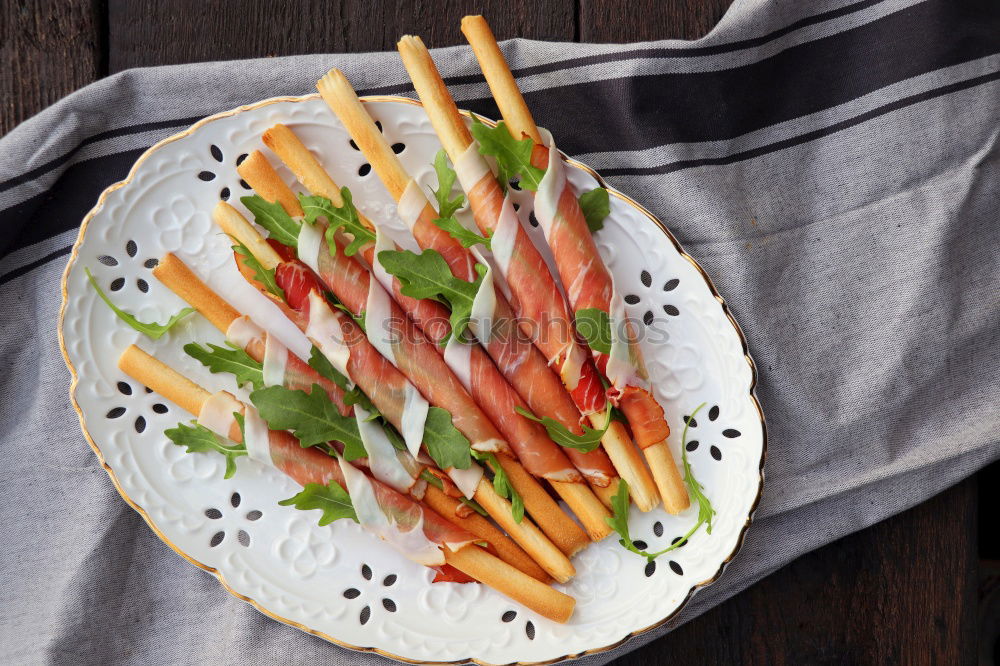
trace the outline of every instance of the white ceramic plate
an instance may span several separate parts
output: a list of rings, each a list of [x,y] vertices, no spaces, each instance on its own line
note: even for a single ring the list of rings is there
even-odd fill
[[[711,536],[700,530],[689,543],[652,563],[621,548],[613,536],[576,556],[577,577],[562,589],[577,599],[576,613],[565,626],[543,619],[481,585],[431,584],[432,573],[397,554],[345,520],[320,529],[317,514],[276,505],[296,491],[295,484],[275,470],[241,458],[236,477],[224,481],[221,457],[187,454],[164,437],[163,430],[192,417],[124,375],[115,364],[125,346],[134,342],[212,390],[234,388],[229,377],[212,375],[180,350],[187,341],[222,343],[222,335],[196,315],[155,343],[119,322],[85,281],[85,266],[119,305],[146,321],[164,321],[184,304],[149,273],[164,252],[176,252],[222,294],[239,287],[228,242],[212,225],[209,212],[221,196],[242,209],[237,198],[248,193],[235,169],[239,157],[261,147],[260,134],[277,121],[291,126],[371,219],[396,224],[394,204],[327,106],[315,96],[269,100],[214,116],[154,146],[138,160],[126,180],[107,189],[84,222],[64,277],[61,345],[74,379],[71,392],[84,432],[120,492],[165,542],[193,563],[215,574],[229,591],[277,619],[346,646],[419,661],[541,662],[607,649],[672,617],[698,587],[714,581],[739,547],[761,492],[765,438],[762,413],[753,394],[755,371],[740,331],[706,276],[661,223],[629,198],[613,191],[610,216],[597,236],[599,247],[628,303],[629,314],[646,322],[644,349],[657,394],[672,427],[670,446],[679,455],[682,417],[705,401],[687,439],[691,464],[718,513]],[[407,167],[423,186],[435,183],[430,163],[440,147],[422,107],[408,99],[374,98],[365,101]],[[697,519],[695,506],[679,516],[632,510],[631,536],[658,550],[683,533]],[[575,163],[569,175],[576,188],[596,187],[593,171]],[[524,202],[519,211],[530,230],[530,203]]]

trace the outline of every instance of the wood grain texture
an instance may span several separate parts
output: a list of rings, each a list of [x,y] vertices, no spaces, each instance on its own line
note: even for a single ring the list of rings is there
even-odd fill
[[[574,38],[574,0],[511,3],[500,0],[465,1],[459,0],[374,3],[367,0],[324,0],[312,2],[276,2],[272,0],[252,0],[236,3],[225,0],[175,0],[163,3],[144,0],[111,0],[109,4],[110,72],[116,72],[129,67],[296,54],[393,50],[402,33],[420,34],[429,47],[464,43],[459,27],[460,18],[469,13],[482,13],[490,19],[499,39],[515,36],[549,40],[570,40]]]
[[[660,639],[614,662],[616,666],[695,666],[703,664],[880,664],[970,663],[975,658],[977,617],[976,478],[972,478],[904,513],[806,555],[718,607]]]
[[[0,62],[2,66],[0,77],[0,135],[5,134],[17,124],[68,94],[102,76],[102,21],[99,0],[63,0],[59,2],[46,2],[42,0],[1,0],[0,5]]]
[[[619,0],[579,0],[579,42],[630,42],[669,39],[696,39],[705,35],[716,25],[733,0],[634,0],[624,3]]]

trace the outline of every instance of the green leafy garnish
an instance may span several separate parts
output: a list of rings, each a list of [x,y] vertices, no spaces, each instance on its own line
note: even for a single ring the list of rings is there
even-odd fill
[[[402,294],[418,299],[431,298],[447,304],[451,307],[450,323],[452,328],[451,335],[463,338],[471,316],[472,306],[476,295],[486,271],[486,267],[481,264],[476,264],[477,278],[475,282],[468,282],[453,275],[447,263],[440,253],[429,248],[418,254],[411,251],[401,251],[388,250],[380,252],[378,258],[385,270],[399,279]]]
[[[254,271],[254,279],[261,283],[268,291],[283,300],[284,298],[284,292],[278,285],[276,281],[274,269],[266,269],[259,261],[249,250],[246,246],[241,243],[231,246],[235,252],[243,257],[243,261],[250,269]]]
[[[440,228],[448,233],[453,239],[457,241],[465,248],[469,248],[477,244],[483,244],[487,249],[491,249],[491,237],[483,236],[468,229],[464,226],[454,217],[449,217],[445,218],[439,217],[433,221]]]
[[[596,188],[580,195],[579,201],[580,208],[584,215],[589,229],[593,233],[602,229],[605,218],[609,215],[610,211],[609,195],[607,190],[603,188]]]
[[[305,221],[313,225],[318,217],[322,216],[326,218],[328,225],[325,236],[331,254],[335,254],[337,250],[335,235],[338,229],[342,229],[353,236],[353,239],[344,250],[344,254],[349,257],[353,255],[366,244],[375,242],[375,233],[362,224],[356,208],[353,203],[351,192],[347,187],[342,187],[340,192],[344,204],[340,207],[335,206],[331,200],[323,196],[299,194],[299,200],[305,214]]]
[[[433,163],[438,179],[438,189],[433,191],[438,205],[438,217],[433,222],[439,227],[460,243],[463,247],[468,248],[480,243],[490,249],[490,239],[480,235],[466,228],[455,218],[455,214],[464,202],[464,195],[458,192],[453,199],[451,195],[457,176],[456,172],[449,165],[445,151],[441,149],[437,154]]]
[[[343,390],[348,390],[350,381],[334,367],[316,346],[312,346],[308,365],[316,371],[321,376],[331,381]]]
[[[421,471],[420,478],[440,490],[444,488],[442,480],[425,468]],[[457,497],[459,501],[472,509],[484,517],[488,517],[488,513],[476,502],[463,497]]]
[[[705,403],[701,403],[692,413],[686,421],[682,436],[681,450],[685,484],[698,505],[698,520],[692,528],[679,539],[666,548],[652,553],[638,549],[630,537],[628,525],[628,515],[630,503],[628,485],[624,479],[620,479],[618,492],[612,497],[613,516],[605,517],[606,522],[622,537],[619,542],[621,546],[632,552],[642,556],[651,562],[659,556],[683,546],[688,540],[703,524],[707,524],[706,533],[711,535],[712,527],[712,519],[716,512],[703,492],[704,488],[695,478],[688,462],[686,454],[686,440],[689,423]]]
[[[605,354],[610,354],[611,348],[611,326],[610,317],[608,313],[598,308],[586,308],[577,311],[575,321],[577,331],[594,351]]]
[[[234,375],[238,384],[242,386],[247,383],[251,384],[255,390],[263,387],[263,364],[253,359],[245,350],[232,346],[221,346],[210,343],[205,347],[195,343],[187,343],[183,348],[188,355],[202,363],[213,373],[228,372]]]
[[[522,523],[525,509],[523,499],[510,482],[504,470],[493,453],[478,452],[473,450],[472,455],[478,460],[488,462],[494,474],[493,481],[494,490],[502,497],[511,501],[512,515],[516,523]]]
[[[222,454],[226,459],[225,480],[230,478],[236,473],[236,459],[247,454],[246,448],[243,444],[229,446],[225,445],[218,436],[207,428],[192,420],[192,426],[180,423],[175,428],[167,429],[164,434],[176,445],[185,446],[187,453],[199,453],[216,452]]]
[[[471,131],[478,143],[480,154],[494,157],[498,167],[498,178],[505,188],[508,183],[519,177],[520,188],[536,191],[545,171],[530,164],[534,143],[531,138],[514,139],[502,120],[494,128],[490,128],[473,116],[474,121]]]
[[[381,417],[381,412],[375,406],[365,393],[361,391],[359,387],[355,386],[344,393],[343,401],[345,405],[350,406],[357,405],[370,414],[364,421],[371,421]]]
[[[538,417],[526,409],[516,405],[515,411],[522,416],[543,425],[551,440],[563,447],[575,449],[584,453],[589,453],[598,447],[611,422],[611,404],[608,400],[605,426],[601,429],[594,429],[582,424],[583,433],[579,435],[575,434],[558,421],[549,417]]]
[[[174,315],[164,324],[141,322],[135,317],[116,306],[98,285],[96,280],[89,269],[85,267],[84,271],[88,280],[99,296],[112,311],[123,321],[135,330],[154,340],[158,339],[182,319],[196,310],[191,307],[186,307]]]
[[[299,233],[301,229],[301,222],[290,216],[279,202],[269,202],[259,195],[242,196],[240,200],[254,216],[256,223],[267,230],[270,238],[293,249],[297,247]]]
[[[456,171],[449,166],[447,155],[444,149],[440,149],[436,155],[433,164],[438,180],[438,189],[433,191],[438,204],[438,213],[441,218],[451,218],[464,203],[464,194],[458,193],[453,199],[451,195],[457,176]]]
[[[318,509],[322,511],[322,515],[319,521],[319,526],[325,526],[339,519],[348,519],[359,522],[348,493],[332,479],[327,486],[316,483],[307,483],[302,491],[290,498],[280,501],[278,505],[287,506],[292,506],[300,510],[313,510]]]
[[[344,444],[344,457],[349,460],[367,457],[355,417],[342,415],[319,384],[314,384],[310,393],[300,390],[293,390],[280,386],[273,386],[253,391],[249,397],[270,428],[276,430],[291,430],[303,448],[335,440]]]
[[[432,460],[442,469],[452,468],[467,469],[471,466],[471,452],[469,440],[453,425],[451,414],[447,411],[438,407],[430,407],[426,418],[423,441]]]

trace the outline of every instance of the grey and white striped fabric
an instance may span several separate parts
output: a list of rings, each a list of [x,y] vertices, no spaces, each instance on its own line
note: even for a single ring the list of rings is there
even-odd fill
[[[1000,392],[1000,4],[986,0],[882,0],[805,2],[737,0],[714,32],[699,41],[611,45],[560,44],[513,40],[503,47],[540,123],[552,129],[565,150],[600,169],[611,184],[644,203],[669,226],[712,276],[746,332],[761,375],[759,394],[769,420],[766,492],[746,544],[721,581],[698,594],[676,622],[684,622],[808,551],[922,501],[999,457]],[[133,70],[96,82],[36,116],[0,140],[0,297],[7,305],[0,334],[0,438],[2,495],[0,661],[7,663],[376,663],[381,657],[351,653],[264,617],[164,546],[121,499],[80,434],[67,398],[68,378],[56,341],[59,281],[78,223],[104,187],[123,178],[143,149],[206,115],[270,96],[308,93],[319,74],[338,65],[363,92],[413,95],[396,54],[310,56]],[[461,105],[495,118],[496,113],[468,48],[448,48],[434,54]],[[584,661],[601,664],[662,634],[666,627]]]

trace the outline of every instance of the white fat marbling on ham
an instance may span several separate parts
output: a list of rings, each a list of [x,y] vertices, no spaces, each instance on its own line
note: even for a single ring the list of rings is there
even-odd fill
[[[486,174],[492,174],[489,164],[479,152],[477,143],[473,141],[458,159],[454,166],[460,183],[465,192],[470,192]]]
[[[486,272],[474,298],[470,313],[470,319],[469,326],[471,331],[482,344],[489,344],[492,338],[492,329],[496,318],[495,313],[497,304],[496,289],[494,281],[494,269],[492,264],[477,247],[473,247],[472,252],[479,262],[486,267]],[[505,282],[501,276],[501,283]]]
[[[385,541],[410,560],[426,566],[438,566],[444,563],[444,556],[439,546],[428,539],[423,532],[423,512],[407,532],[403,532],[378,503],[372,483],[363,473],[344,460],[340,460],[340,465],[344,478],[346,487],[359,522],[365,529]]]
[[[627,320],[624,301],[619,293],[612,277],[612,293],[610,301],[610,350],[606,370],[606,374],[613,387],[621,391],[627,386],[633,386],[649,390],[648,377],[636,342],[630,339],[631,324]]]
[[[467,391],[471,393],[471,352],[472,344],[468,343],[464,343],[454,336],[452,336],[446,345],[444,350],[443,357],[447,365],[461,382]]]
[[[414,480],[401,463],[398,457],[397,452],[389,440],[381,423],[376,420],[369,420],[370,414],[359,405],[354,405],[354,414],[358,425],[360,436],[368,457],[369,467],[374,477],[401,492],[406,493],[413,484]]]
[[[521,229],[519,217],[513,207],[509,196],[505,196],[496,228],[491,238],[492,253],[497,266],[505,280],[509,281],[509,269],[514,250],[515,243],[518,233]]]
[[[250,320],[249,317],[243,316],[233,320],[225,333],[226,340],[236,346],[243,349],[256,340],[263,339],[265,335],[264,331]]]
[[[298,258],[315,272],[318,272],[318,261],[323,242],[323,232],[317,225],[302,222],[300,228],[297,244],[297,250]]]
[[[429,408],[429,403],[419,392],[411,382],[406,382],[404,407],[401,419],[401,434],[408,450],[412,456],[417,457],[423,438],[424,429]]]
[[[305,334],[341,374],[350,377],[347,367],[350,356],[350,350],[344,341],[341,326],[328,303],[318,292],[314,290],[309,293],[309,320]],[[302,358],[308,358],[311,353],[311,348],[304,354],[296,354]]]
[[[263,375],[263,382],[265,386],[283,386],[286,370],[288,355],[288,350],[278,341],[276,337],[268,335],[265,342],[265,351],[262,365]]]
[[[559,200],[566,186],[566,178],[562,159],[551,136],[546,133],[547,137],[546,145],[549,149],[547,169],[537,189],[534,200],[534,211],[535,217],[544,233],[546,240],[550,240],[551,229],[558,211]]]
[[[269,466],[274,466],[270,452],[269,429],[266,423],[260,416],[257,410],[248,405],[244,411],[244,442],[249,458],[256,461]]]
[[[445,470],[449,477],[464,496],[468,499],[472,499],[481,480],[484,474],[483,468],[479,465],[473,462],[468,469],[463,470],[454,468]]]
[[[370,343],[385,358],[398,368],[395,349],[396,335],[392,320],[391,298],[384,288],[375,280],[369,280],[369,290],[364,314],[366,335]]]
[[[412,178],[408,183],[404,191],[397,204],[397,213],[399,217],[407,226],[411,231],[425,208],[429,203],[427,197],[417,182]]]
[[[198,416],[197,422],[216,434],[229,439],[230,432],[235,422],[234,412],[239,413],[243,412],[243,404],[226,391],[219,391],[208,398],[203,404]]]

